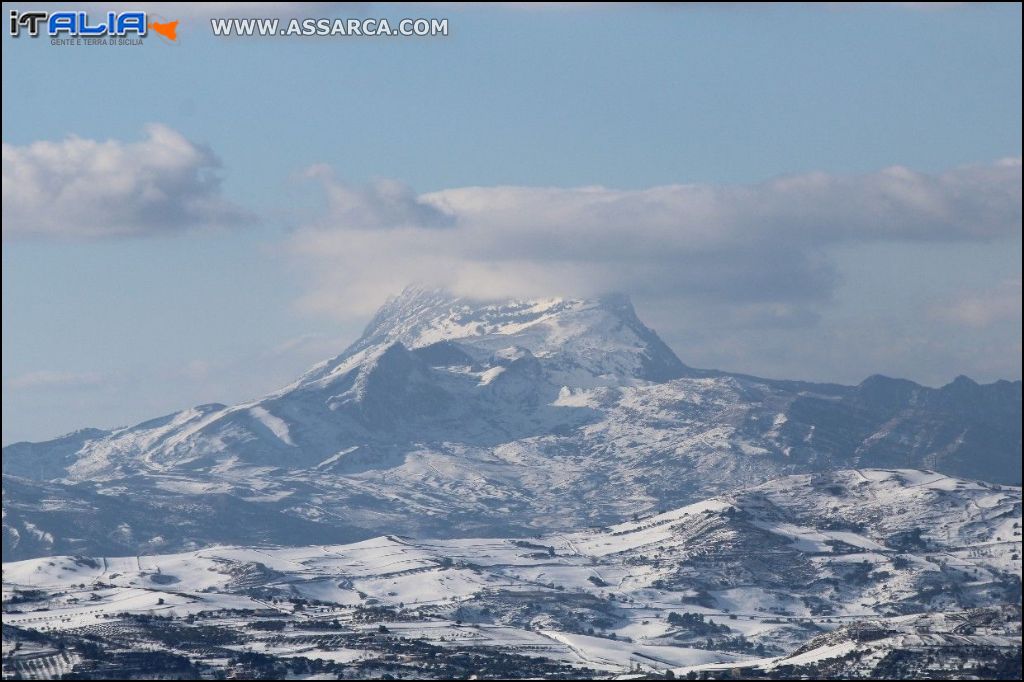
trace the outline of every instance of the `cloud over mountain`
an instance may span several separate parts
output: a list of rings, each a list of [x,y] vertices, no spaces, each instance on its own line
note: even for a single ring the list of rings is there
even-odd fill
[[[1007,159],[928,175],[897,166],[855,177],[820,173],[783,177],[753,185],[669,185],[629,191],[600,187],[462,187],[418,195],[400,183],[381,181],[365,188],[346,185],[321,166],[308,173],[322,183],[328,199],[328,214],[292,236],[291,249],[313,273],[314,287],[303,303],[309,308],[350,314],[367,312],[363,307],[413,280],[435,283],[467,295],[540,295],[558,292],[587,295],[608,290],[627,290],[641,297],[678,298],[732,305],[786,318],[803,317],[830,298],[840,277],[827,251],[833,246],[874,242],[980,242],[1012,235],[1021,222],[1021,159]]]

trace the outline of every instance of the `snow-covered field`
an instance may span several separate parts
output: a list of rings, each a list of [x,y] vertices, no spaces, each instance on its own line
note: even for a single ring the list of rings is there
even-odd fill
[[[943,637],[952,637],[986,661],[1020,648],[1021,490],[910,470],[852,470],[823,475],[792,476],[664,513],[594,530],[519,538],[425,540],[389,535],[351,544],[290,547],[214,547],[183,553],[121,557],[47,557],[3,564],[5,648],[25,631],[40,633],[44,650],[49,636],[92,637],[110,651],[164,650],[210,670],[234,666],[295,666],[297,660],[322,660],[326,670],[373,677],[403,648],[402,671],[440,677],[444,662],[491,652],[470,664],[499,675],[538,657],[549,667],[533,671],[542,676],[712,671],[739,668],[810,670],[858,654],[858,665],[869,672],[890,663],[882,648],[943,650]],[[24,648],[4,667],[39,676],[39,651]],[[867,627],[885,630],[867,645],[861,635]]]

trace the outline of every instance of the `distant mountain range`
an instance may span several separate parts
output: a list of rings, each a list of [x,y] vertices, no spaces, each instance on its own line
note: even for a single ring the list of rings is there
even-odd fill
[[[117,430],[85,429],[44,443],[15,443],[3,449],[3,551],[5,561],[57,554],[116,555],[181,551],[211,545],[347,543],[387,533],[434,537],[517,536],[594,527],[671,508],[786,475],[859,468],[927,469],[958,477],[1014,485],[1021,483],[1021,381],[978,385],[964,376],[939,389],[876,375],[855,386],[771,380],[686,366],[636,315],[627,297],[476,302],[440,291],[411,288],[382,307],[359,339],[341,354],[314,367],[293,384],[253,402],[232,406],[207,404]]]

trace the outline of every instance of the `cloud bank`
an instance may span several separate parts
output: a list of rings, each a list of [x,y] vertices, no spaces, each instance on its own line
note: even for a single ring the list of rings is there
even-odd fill
[[[456,188],[418,195],[400,183],[384,180],[366,187],[347,186],[321,165],[307,173],[324,187],[328,206],[326,216],[291,235],[290,248],[311,278],[311,290],[301,303],[306,309],[346,316],[363,315],[411,280],[447,287],[459,294],[482,297],[513,295],[587,295],[619,289],[641,297],[705,302],[743,319],[789,323],[810,319],[831,298],[841,278],[829,255],[830,247],[855,243],[974,242],[994,240],[1019,232],[1021,220],[1021,159],[1007,159],[928,175],[897,166],[866,175],[846,177],[819,173],[779,178],[756,185],[673,185],[634,190],[506,186]]]
[[[20,237],[76,238],[92,239],[165,233],[197,228],[228,227],[251,222],[250,214],[222,197],[218,158],[207,148],[196,144],[165,125],[153,124],[145,129],[146,137],[139,142],[99,141],[72,136],[58,142],[40,141],[22,146],[2,144],[3,213],[3,240]]]
[[[932,312],[937,319],[973,328],[985,328],[1001,322],[1011,322],[1019,329],[1022,313],[1022,279],[1003,281],[998,287],[980,292],[970,292],[942,305],[935,306]]]
[[[99,385],[102,380],[101,374],[90,372],[74,372],[51,370],[37,370],[9,378],[5,378],[3,382],[4,388],[19,391],[41,389],[52,389],[89,388]]]

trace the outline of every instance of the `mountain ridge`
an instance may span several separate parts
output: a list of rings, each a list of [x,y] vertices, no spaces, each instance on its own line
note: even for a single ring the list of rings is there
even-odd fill
[[[291,533],[266,531],[286,542],[298,523],[347,539],[404,528],[419,532],[528,534],[545,529],[580,527],[683,503],[783,475],[870,466],[934,469],[953,476],[1020,484],[1021,383],[980,384],[961,378],[938,390],[876,375],[855,386],[772,380],[686,366],[637,316],[627,297],[614,295],[595,300],[555,298],[528,301],[476,302],[436,290],[411,289],[385,304],[360,337],[342,353],[315,366],[290,385],[256,400],[230,406],[210,403],[110,431],[82,430],[48,442],[11,444],[2,450],[5,491],[4,550],[15,553],[55,551],[65,537],[77,550],[132,546],[111,541],[122,536],[145,548],[176,548],[199,542],[232,542],[230,525],[217,522],[223,506],[233,499],[269,524],[278,516]],[[107,513],[95,513],[92,527],[46,505],[43,486],[59,486],[83,510],[116,493],[132,518],[166,515],[165,528],[125,534]],[[195,506],[203,522],[172,527],[182,503]],[[29,543],[34,528],[54,542]],[[204,495],[225,495],[223,504]]]

